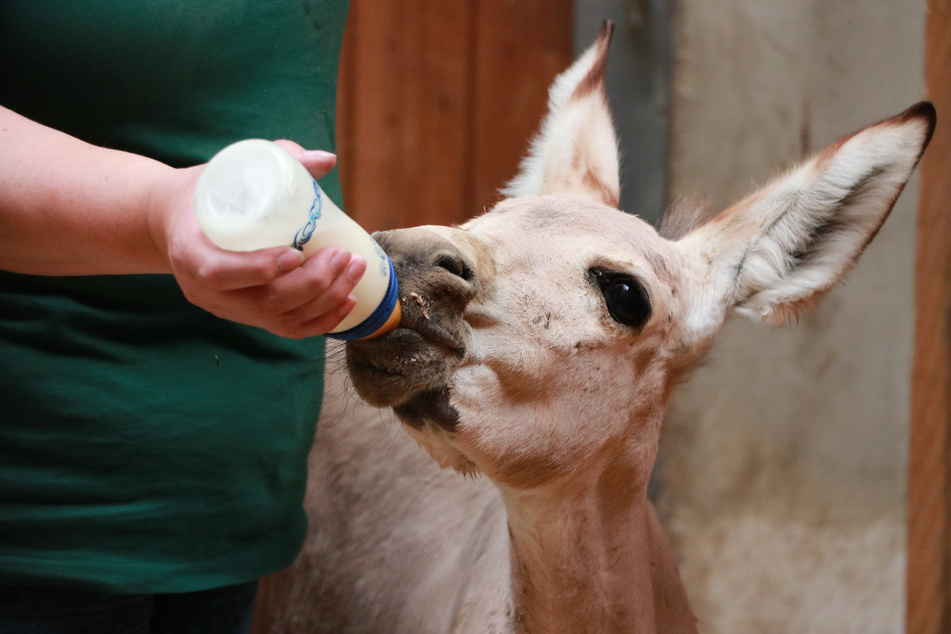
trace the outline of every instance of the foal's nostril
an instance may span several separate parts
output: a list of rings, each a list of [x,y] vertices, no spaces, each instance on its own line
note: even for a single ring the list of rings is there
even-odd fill
[[[475,276],[469,264],[462,257],[447,253],[439,253],[434,260],[434,266],[441,268],[468,282],[472,282]]]

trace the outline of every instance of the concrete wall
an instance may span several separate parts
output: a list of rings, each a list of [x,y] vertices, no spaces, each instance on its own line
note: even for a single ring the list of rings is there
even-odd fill
[[[913,182],[845,285],[832,291],[818,311],[803,318],[796,327],[773,330],[738,318],[724,328],[707,366],[676,394],[662,447],[660,508],[704,633],[865,633],[904,631],[905,484],[910,383],[916,186]],[[700,195],[719,207],[741,196],[786,165],[820,149],[840,135],[900,111],[923,96],[924,0],[680,0],[677,8],[672,92],[671,189],[675,195]]]

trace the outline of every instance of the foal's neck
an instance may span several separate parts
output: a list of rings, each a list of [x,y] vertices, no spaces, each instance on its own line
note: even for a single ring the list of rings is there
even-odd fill
[[[508,513],[511,543],[512,587],[516,630],[527,632],[611,632],[640,633],[696,631],[672,553],[646,495],[646,482],[638,485],[630,480],[631,470],[614,467],[587,475],[576,476],[571,482],[528,491],[502,490]]]

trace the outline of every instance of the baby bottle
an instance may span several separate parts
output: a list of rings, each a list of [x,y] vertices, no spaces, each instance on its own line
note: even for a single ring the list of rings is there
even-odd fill
[[[328,198],[305,168],[285,150],[268,140],[248,139],[229,145],[213,157],[200,176],[194,192],[194,209],[199,224],[208,237],[221,248],[234,251],[247,251],[276,246],[292,246],[302,251],[305,258],[322,248],[334,245],[343,247],[365,258],[368,266],[365,274],[352,292],[358,301],[351,313],[327,336],[347,340],[370,338],[396,327],[401,317],[396,277],[391,261],[381,248],[358,224],[345,214]]]

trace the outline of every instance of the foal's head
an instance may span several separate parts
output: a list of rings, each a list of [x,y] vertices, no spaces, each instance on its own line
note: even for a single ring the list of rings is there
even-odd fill
[[[554,483],[609,464],[622,469],[636,485],[645,485],[654,461],[663,409],[679,375],[702,355],[727,317],[736,313],[777,325],[804,310],[843,277],[881,226],[930,138],[936,116],[930,104],[919,104],[895,117],[856,132],[706,222],[663,235],[637,217],[617,210],[619,184],[616,142],[604,91],[604,74],[611,29],[607,25],[596,42],[550,89],[550,112],[502,203],[458,228],[429,226],[381,233],[377,237],[394,262],[399,279],[404,320],[401,327],[373,340],[348,343],[348,366],[358,393],[371,404],[392,407],[412,434],[441,464],[466,472],[483,472],[501,485],[523,489]]]

